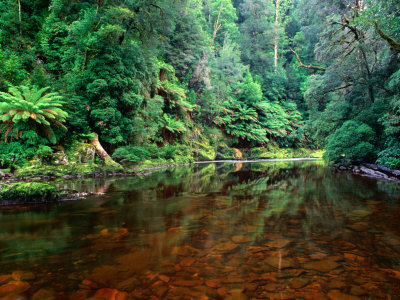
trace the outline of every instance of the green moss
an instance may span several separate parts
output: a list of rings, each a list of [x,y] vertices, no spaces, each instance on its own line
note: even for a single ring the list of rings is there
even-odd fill
[[[104,166],[101,169],[104,171],[116,172],[120,172],[124,170],[123,166],[113,160],[109,157],[107,157],[104,162]]]
[[[272,144],[268,144],[265,148],[260,147],[251,149],[250,158],[255,159],[277,159],[300,158],[305,158],[312,157],[312,151],[308,149],[302,148],[297,149],[285,148],[284,149]],[[317,155],[321,155],[320,152]],[[317,156],[315,157],[321,157]]]
[[[194,142],[193,147],[193,155],[196,160],[201,161],[214,161],[217,155],[215,150],[214,147],[210,146],[209,141],[205,140],[201,141],[198,141]]]
[[[108,164],[103,164],[87,163],[77,164],[65,166],[52,166],[44,165],[40,166],[30,165],[17,170],[14,177],[21,178],[33,177],[46,176],[51,176],[60,177],[66,175],[79,175],[83,176],[95,173],[103,174],[110,173],[114,173],[119,172],[125,170],[122,166],[117,163],[113,162],[109,162]]]
[[[194,161],[193,157],[191,156],[181,155],[177,155],[175,156],[174,157],[174,162],[177,164],[186,164]]]
[[[0,184],[0,201],[16,201],[19,203],[42,202],[53,201],[57,199],[57,191],[55,187],[51,185],[43,183],[33,182],[26,183],[24,182],[17,182],[19,183],[4,184],[6,183]]]
[[[322,158],[326,151],[327,150],[315,150],[317,151],[312,151],[311,156],[313,158]]]
[[[293,157],[296,158],[307,158],[311,157],[311,153],[312,151],[308,149],[302,148],[297,148],[299,149],[294,149],[293,153]]]
[[[67,153],[69,160],[72,164],[81,163],[87,163],[93,161],[95,156],[95,148],[92,144],[84,143],[75,143],[67,152]]]

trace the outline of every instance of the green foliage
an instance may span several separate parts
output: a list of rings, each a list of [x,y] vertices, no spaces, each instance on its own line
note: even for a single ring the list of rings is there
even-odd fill
[[[0,161],[2,168],[7,167],[15,168],[24,164],[26,160],[31,159],[35,153],[35,149],[26,144],[24,144],[18,141],[14,141],[7,143],[1,143],[0,152]]]
[[[164,164],[170,161],[177,163],[186,163],[190,161],[191,151],[188,146],[182,145],[174,145],[168,144],[163,147],[159,149],[156,145],[140,146],[126,146],[116,149],[112,156],[116,161],[120,162],[125,165],[135,165],[148,161],[152,161],[158,164]]]
[[[163,114],[163,116],[161,120],[162,128],[169,132],[173,134],[181,132],[184,132],[186,129],[184,123],[181,121],[176,119],[176,117],[171,116],[167,114]]]
[[[378,153],[378,155],[377,164],[381,164],[393,169],[400,169],[400,145],[399,141],[398,141],[394,139],[388,141],[384,150]]]
[[[218,159],[225,160],[231,160],[235,158],[236,154],[235,150],[231,148],[227,147],[219,147],[217,153],[215,154],[217,154],[216,158]]]
[[[145,160],[161,158],[156,145],[151,145],[146,147],[144,146],[127,146],[116,149],[112,156],[116,161],[123,163],[135,163],[140,162]]]
[[[359,123],[352,120],[348,120],[330,137],[324,158],[326,158],[332,162],[337,163],[350,162],[348,163],[359,162],[365,160],[369,160],[375,156],[375,148],[373,144],[375,137],[375,133],[372,128],[365,124]]]
[[[65,111],[60,108],[65,104],[61,96],[57,93],[45,93],[49,88],[38,89],[37,87],[20,86],[10,88],[8,93],[0,92],[0,120],[2,124],[1,130],[4,140],[7,142],[9,135],[13,134],[17,140],[22,137],[26,130],[30,136],[31,142],[39,136],[47,135],[50,141],[56,143],[56,137],[52,127],[59,126],[66,130],[64,123],[68,115]]]

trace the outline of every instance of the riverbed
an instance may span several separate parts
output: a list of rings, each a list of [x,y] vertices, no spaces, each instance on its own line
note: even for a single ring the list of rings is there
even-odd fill
[[[321,161],[301,161],[239,162],[212,163],[178,167],[159,171],[144,177],[78,179],[52,182],[60,189],[99,193],[84,200],[34,206],[0,208],[0,299],[64,299],[203,299],[400,299],[400,185],[392,182],[383,182],[346,173],[334,173]]]

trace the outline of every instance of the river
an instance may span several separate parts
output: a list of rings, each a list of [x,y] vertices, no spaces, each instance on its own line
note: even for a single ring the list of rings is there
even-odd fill
[[[335,173],[321,161],[271,161],[248,163],[214,163],[179,167],[158,171],[144,177],[84,179],[52,182],[60,189],[69,189],[104,193],[84,200],[37,206],[0,208],[0,299],[72,299],[253,299],[400,299],[400,186],[395,183],[378,181],[345,173]]]

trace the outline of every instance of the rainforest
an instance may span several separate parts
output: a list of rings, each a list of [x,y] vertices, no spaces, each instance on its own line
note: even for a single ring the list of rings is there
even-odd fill
[[[400,4],[398,0],[377,1],[367,0],[187,0],[95,0],[91,1],[37,0],[5,0],[0,2],[0,117],[1,125],[0,164],[4,171],[34,173],[44,166],[53,167],[88,164],[82,169],[92,169],[105,164],[115,169],[164,163],[175,164],[218,159],[307,157],[324,155],[325,159],[339,165],[374,163],[400,169],[400,60]],[[98,155],[91,155],[91,143]]]
[[[339,300],[400,299],[400,0],[0,0],[0,300],[191,300],[320,299]]]

